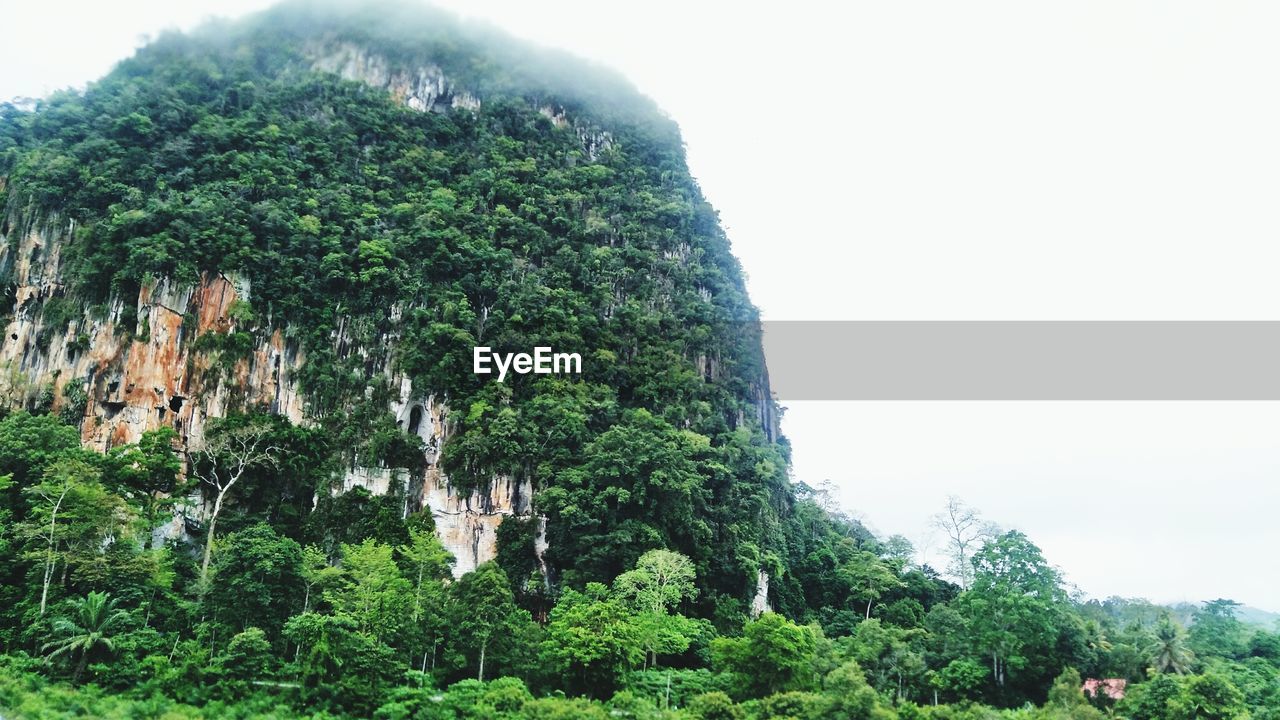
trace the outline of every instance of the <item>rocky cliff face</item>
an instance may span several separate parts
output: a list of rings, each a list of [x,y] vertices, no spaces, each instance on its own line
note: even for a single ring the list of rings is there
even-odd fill
[[[10,275],[14,297],[0,347],[0,363],[23,381],[5,392],[27,404],[51,388],[56,410],[70,406],[79,412],[82,443],[100,452],[139,440],[144,432],[166,426],[176,430],[183,454],[200,448],[207,419],[254,408],[286,416],[297,425],[313,422],[295,377],[306,358],[286,327],[253,335],[253,349],[243,357],[225,358],[218,349],[200,349],[199,337],[237,332],[233,307],[251,299],[251,288],[242,279],[222,275],[206,276],[196,285],[182,286],[164,278],[147,283],[135,297],[113,296],[104,307],[92,307],[67,293],[62,277],[61,249],[75,231],[75,224],[52,217],[31,218],[15,212],[0,227],[0,269]],[[427,450],[422,474],[377,467],[350,466],[337,486],[343,491],[361,485],[376,493],[386,493],[394,484],[406,491],[406,512],[430,509],[442,542],[456,557],[455,573],[459,575],[496,556],[496,531],[504,516],[531,513],[531,487],[508,478],[495,478],[487,490],[458,494],[439,467],[440,451],[446,438],[446,405],[433,395],[416,392],[408,378],[397,377],[389,367],[384,370],[402,391],[390,409],[404,429],[421,437]],[[77,407],[73,387],[83,390],[83,409]],[[182,522],[173,522],[165,532],[182,533]]]
[[[439,66],[431,64],[414,67],[397,66],[386,57],[349,42],[315,43],[308,46],[305,54],[311,58],[315,69],[335,74],[345,79],[363,82],[375,87],[386,89],[395,98],[414,110],[442,112],[458,108],[475,109],[480,106],[480,99],[466,90],[458,87],[447,77]]]
[[[53,388],[57,407],[69,403],[69,384],[80,384],[85,394],[81,433],[84,444],[100,451],[139,440],[143,432],[163,426],[175,428],[185,448],[199,447],[206,420],[239,408],[260,407],[302,423],[305,418],[303,403],[293,376],[305,358],[296,345],[285,340],[288,328],[257,338],[251,353],[228,364],[217,351],[195,351],[193,342],[202,335],[234,333],[237,325],[228,312],[237,300],[247,300],[251,291],[246,283],[225,275],[207,276],[194,286],[181,287],[164,278],[146,283],[136,297],[113,297],[105,306],[93,307],[67,294],[61,273],[61,249],[75,229],[74,224],[54,218],[11,217],[0,234],[0,267],[10,270],[14,296],[0,351],[0,362],[21,371],[28,383],[24,391],[31,394]]]

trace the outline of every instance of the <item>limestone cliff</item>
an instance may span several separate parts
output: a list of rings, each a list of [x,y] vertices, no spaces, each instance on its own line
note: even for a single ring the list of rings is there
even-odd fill
[[[42,392],[52,391],[55,411],[71,403],[71,384],[83,389],[80,426],[83,445],[101,452],[120,445],[137,442],[146,431],[169,426],[177,432],[182,453],[199,449],[207,419],[254,408],[286,416],[297,425],[313,422],[295,378],[306,357],[285,327],[254,334],[252,351],[228,362],[217,349],[199,349],[198,338],[238,331],[232,310],[236,302],[251,300],[250,285],[235,276],[208,275],[195,285],[181,286],[165,278],[145,283],[136,297],[113,296],[105,306],[91,306],[69,294],[62,278],[61,250],[75,231],[74,222],[13,212],[0,227],[0,271],[11,278],[12,304],[0,348],[0,364],[23,380],[5,391],[18,394],[14,404],[32,404]],[[454,573],[463,574],[496,555],[496,527],[506,515],[531,513],[531,487],[508,478],[497,478],[485,489],[459,495],[439,467],[441,449],[446,439],[445,405],[431,394],[415,393],[409,378],[392,376],[401,393],[390,409],[402,427],[421,437],[426,448],[425,472],[413,475],[404,470],[351,466],[337,485],[342,491],[362,485],[374,493],[386,493],[393,483],[406,490],[406,513],[429,508],[443,543],[457,559]],[[181,521],[169,524],[169,534],[182,533]]]

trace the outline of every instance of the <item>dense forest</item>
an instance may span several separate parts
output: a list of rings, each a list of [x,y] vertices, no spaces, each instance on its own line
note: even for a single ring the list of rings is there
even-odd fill
[[[688,172],[677,126],[615,74],[422,8],[376,3],[347,7],[293,2],[245,20],[158,38],[83,92],[58,92],[31,108],[0,105],[4,321],[38,318],[41,333],[0,368],[0,718],[217,718],[999,718],[1280,719],[1280,629],[1245,625],[1230,599],[1173,609],[1134,599],[1084,600],[1023,532],[1000,529],[958,499],[932,513],[950,559],[944,569],[921,565],[905,537],[880,538],[832,506],[825,492],[792,479],[761,353],[758,320],[717,217]],[[129,441],[87,450],[83,432],[104,405],[101,377],[37,379],[30,362],[53,346],[86,351],[82,325],[150,292],[159,278],[190,287],[222,272],[252,288],[210,332],[183,317],[212,396],[273,332],[298,351],[306,417],[297,423],[267,405],[233,401],[193,439],[167,419]],[[403,487],[379,494],[341,482],[351,467],[383,467],[421,479],[432,453],[387,410],[397,388],[385,368],[448,405],[440,468],[462,493],[511,476],[533,487],[532,512],[501,521],[495,558],[458,577],[432,517]],[[392,67],[437,67],[443,72],[435,107],[413,107],[393,92],[325,69],[335,49],[356,47]],[[515,376],[501,384],[470,372],[475,345],[517,350],[542,345],[583,354],[580,376]],[[35,228],[67,224],[55,289],[34,302],[18,289],[16,247]],[[149,327],[127,325],[128,342],[147,343]]]

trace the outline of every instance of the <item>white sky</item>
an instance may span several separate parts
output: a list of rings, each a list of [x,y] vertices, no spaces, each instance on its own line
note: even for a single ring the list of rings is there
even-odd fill
[[[1280,60],[1280,6],[1274,3],[1101,0],[1053,3],[1010,0],[753,4],[662,0],[624,4],[587,0],[446,0],[436,3],[618,68],[681,123],[693,172],[720,213],[749,277],[751,295],[769,319],[1279,319],[1280,95],[1274,91]],[[1280,403],[791,403],[784,427],[794,444],[796,479],[837,483],[842,504],[880,531],[922,539],[927,521],[949,492],[960,494],[994,521],[1025,530],[1078,585],[1092,595],[1144,595],[1160,601],[1225,597],[1280,611]],[[0,98],[44,93],[95,78],[132,51],[143,34],[267,6],[262,0],[170,0],[94,2],[0,0]]]

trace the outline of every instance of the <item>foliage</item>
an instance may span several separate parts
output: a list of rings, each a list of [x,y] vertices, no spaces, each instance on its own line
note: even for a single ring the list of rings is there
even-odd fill
[[[714,666],[736,677],[736,693],[741,697],[760,697],[774,693],[809,689],[815,685],[813,665],[817,642],[817,633],[813,628],[794,624],[776,613],[767,613],[745,626],[742,638],[719,638],[713,643]]]

